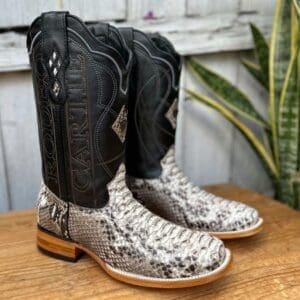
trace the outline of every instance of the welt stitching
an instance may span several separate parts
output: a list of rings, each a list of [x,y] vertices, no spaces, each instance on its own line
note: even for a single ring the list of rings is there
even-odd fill
[[[100,149],[97,149],[96,154],[99,161],[106,173],[107,173],[112,179],[113,175],[106,164],[105,163],[99,150]],[[104,111],[100,116],[97,122],[95,131],[94,136],[94,140],[95,138],[97,142],[99,141],[99,137],[95,136],[97,132],[97,130],[104,120],[104,118],[109,112],[109,110],[104,110]],[[87,50],[80,45],[75,41],[71,39],[73,41],[74,45],[74,47],[86,53],[91,60],[92,65],[95,67],[95,63],[93,62],[93,58]],[[108,105],[109,109],[110,108],[115,99],[112,97]],[[115,88],[115,79],[116,78],[112,77],[114,86],[114,90]],[[97,143],[94,144],[97,145]]]
[[[153,160],[151,161],[156,162],[156,158],[150,153],[143,141],[141,133],[138,128],[143,126],[138,126],[137,117],[138,105],[141,101],[139,100],[141,100],[140,96],[142,95],[142,91],[145,87],[147,83],[148,85],[150,81],[149,79],[140,90],[139,92],[139,96],[137,98],[135,108],[134,118],[135,124],[139,138],[140,141],[144,149],[148,154],[148,156]],[[159,82],[160,85],[160,81],[159,76],[156,75],[160,72],[159,71],[158,68],[156,64],[151,64],[151,66],[154,70],[154,74],[152,78],[156,78]],[[138,48],[134,50],[149,61],[151,59],[149,55],[144,54],[144,52],[140,49],[139,50]],[[151,127],[152,136],[154,139],[155,140],[156,140],[154,126]],[[159,145],[158,141],[155,141],[156,144],[156,145],[160,146]]]
[[[138,125],[137,115],[138,111],[138,105],[140,101],[141,98],[139,96],[136,101],[136,103],[134,111],[134,121],[138,137],[139,140],[145,152],[148,153],[149,157],[154,161],[156,161],[152,154],[149,152],[142,138],[141,132],[140,131],[140,127],[142,127]],[[142,91],[146,86],[148,84],[154,79],[155,79],[156,75],[153,75],[144,85],[141,89],[140,92],[142,92]]]
[[[52,106],[49,100],[48,102],[47,100],[47,108],[48,108],[52,118],[51,133],[53,136],[54,142],[55,148],[54,146],[55,152],[55,158],[56,170],[56,174],[59,181],[58,157],[57,159],[57,156],[56,145],[55,128],[53,114]],[[44,65],[44,60],[42,55],[39,57],[43,64],[43,79],[45,76],[48,77],[46,68]],[[46,93],[43,98],[50,100],[49,99],[49,97],[48,92],[46,97]],[[43,45],[43,39],[37,44],[38,45]],[[44,134],[44,127],[42,126],[41,127],[42,134]],[[43,87],[45,87],[44,84],[45,84],[49,85],[42,79],[43,83]],[[59,194],[61,194],[60,190],[60,186],[61,185],[57,184],[59,189]],[[38,80],[40,80],[40,76],[41,76],[38,72]],[[42,150],[46,149],[45,145],[43,145]],[[49,180],[48,174],[48,170],[47,173],[47,180]],[[43,150],[43,156],[45,157],[46,154],[45,154]],[[47,164],[45,165],[46,169],[48,169]],[[39,94],[44,94],[40,92],[39,90]],[[35,57],[34,55],[33,53],[33,57]],[[34,60],[35,62],[36,64],[36,60]],[[42,120],[42,124],[44,123]]]
[[[109,169],[105,164],[99,149],[97,146],[99,141],[99,136],[97,136],[99,126],[102,125],[104,118],[107,114],[110,111],[104,110],[104,112],[100,115],[95,127],[94,137],[94,141],[95,147],[98,149],[95,149],[96,155],[100,163],[105,171],[109,176],[109,177],[113,177],[113,176]],[[73,41],[75,48],[84,52],[89,56],[90,60],[93,60],[93,58],[89,53],[88,54],[86,49],[85,49],[75,41]],[[95,69],[96,64],[92,61],[91,62]],[[111,103],[112,101],[112,97],[110,101]],[[101,76],[99,73],[100,78],[101,80]]]
[[[120,78],[120,82],[119,89],[120,89],[122,93],[126,95],[128,90],[128,81],[127,79],[126,88],[124,91],[122,86],[123,84],[123,73],[119,64],[118,63],[112,56],[102,52],[101,51],[93,50],[85,39],[75,31],[71,28],[68,27],[68,30],[78,37],[80,39],[81,39],[88,49],[88,51],[97,55],[103,56],[107,58],[112,61],[116,68]],[[113,49],[113,48],[107,45],[106,45],[108,49]],[[126,78],[128,79],[128,77]]]
[[[90,62],[93,67],[95,74],[96,72],[97,80],[97,84],[101,83],[101,74],[98,72],[96,64],[93,62],[93,58],[91,54],[84,48],[74,40],[71,38],[69,38],[71,42],[74,45],[75,49],[79,50],[84,51],[86,55],[90,58]],[[97,103],[102,96],[102,90],[101,88],[99,93],[99,89],[97,87]],[[101,103],[101,100],[100,101]]]
[[[134,40],[135,43],[141,48],[145,50],[152,59],[157,61],[164,62],[170,68],[172,75],[172,84],[175,90],[178,90],[178,85],[176,85],[175,80],[176,82],[175,75],[175,71],[173,67],[169,61],[164,58],[158,57],[152,54],[150,50],[143,44],[138,41]]]
[[[167,89],[167,90],[159,106],[156,110],[154,114],[154,120],[157,120],[157,116],[159,115],[160,111],[166,104],[172,87],[170,77],[167,71],[160,65],[158,65],[157,68],[161,70],[166,78],[168,82]],[[162,145],[159,141],[155,139],[158,147],[160,149]],[[163,77],[160,77],[160,82],[162,81],[161,78]],[[155,126],[157,123],[158,122],[155,122]],[[156,136],[155,137],[156,139]]]
[[[69,163],[71,170],[70,175],[72,183],[71,189],[72,191],[72,195],[73,203],[75,203],[76,205],[77,202],[74,196],[74,189],[82,193],[86,191],[87,190],[81,190],[75,187],[74,183],[74,179],[72,165],[72,153],[69,157]],[[69,124],[69,120],[70,122],[69,118],[68,121],[66,123],[67,131],[66,131],[68,138],[68,145],[69,151],[71,154],[71,148],[70,143],[72,140],[70,135]],[[79,53],[78,57],[80,62],[80,73],[82,77],[84,73],[84,67],[82,62],[83,58]],[[87,92],[86,85],[86,84],[79,89],[82,90],[86,93]],[[68,106],[69,105],[69,101],[66,101],[66,106]],[[70,71],[73,71],[74,69],[70,67]],[[69,91],[75,89],[68,89],[70,88],[66,89]],[[90,156],[92,156],[91,150],[90,152]],[[91,167],[91,172],[94,174],[92,169]],[[70,62],[70,64],[72,60],[71,58]],[[74,90],[80,90],[78,89],[80,88],[76,89]],[[94,176],[93,175],[93,180],[94,178]]]
[[[171,90],[171,82],[168,72],[159,64],[155,64],[156,71],[159,72],[159,69],[161,69],[166,77],[168,81],[167,90],[159,106],[156,110],[154,114],[154,118],[152,119],[156,120],[161,108],[164,106],[167,101],[169,94]],[[161,149],[161,144],[157,139],[155,134],[153,134],[153,137],[156,144],[159,149]],[[158,79],[161,85],[161,77],[158,76]],[[156,125],[155,123],[152,129],[154,130],[155,133],[155,129],[154,126]],[[143,56],[145,54],[139,53]]]
[[[96,125],[96,127],[94,137],[96,140],[95,147],[96,145],[97,151],[96,153],[98,153],[101,155],[100,149],[98,147],[100,141],[99,128],[102,124],[106,115],[109,113],[110,109],[113,104],[114,101],[115,103],[117,92],[117,86],[116,81],[112,72],[105,67],[104,68],[102,67],[103,70],[108,71],[109,75],[110,75],[113,82],[113,92],[110,100],[108,105],[109,109],[108,110],[106,106],[105,109],[106,113],[103,113],[103,117],[100,119],[99,119]],[[101,156],[101,158],[103,162],[103,158]],[[100,123],[99,121],[100,120]]]

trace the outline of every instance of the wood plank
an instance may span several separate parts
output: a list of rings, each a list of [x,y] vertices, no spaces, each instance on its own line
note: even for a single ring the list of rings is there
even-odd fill
[[[187,9],[187,15],[190,16],[201,16],[201,17],[210,15],[219,14],[221,13],[224,14],[228,13],[233,14],[237,14],[239,9],[239,1],[225,0],[214,0],[213,2],[210,0],[188,0],[186,1]]]
[[[60,8],[60,0],[39,0],[41,1],[31,0],[22,1],[16,0],[11,0],[9,1],[0,1],[0,28],[6,28],[20,26],[26,26],[30,24],[34,19],[44,11],[59,10]]]
[[[238,1],[226,0],[214,0],[212,5],[212,1],[208,0],[200,0],[202,1],[194,0],[187,0],[187,15],[192,16],[205,16],[223,13],[224,14],[229,13],[229,14],[236,13],[236,15],[241,14],[259,14],[267,16],[273,16],[276,0],[263,0],[265,1],[257,0],[242,0]]]
[[[265,1],[257,0],[243,0],[239,1],[225,0],[214,0],[213,3],[209,0],[200,0],[202,1],[194,0],[187,0],[187,15],[192,16],[204,16],[223,13],[223,14],[228,13],[244,14],[251,13],[272,16],[274,11],[276,0],[263,0]]]
[[[186,0],[166,0],[162,1],[152,0],[142,0],[144,1],[136,0],[128,0],[127,10],[128,10],[127,16],[127,20],[150,19],[161,19],[168,18],[181,17],[185,15],[186,4]]]
[[[0,1],[0,28],[20,26],[28,26],[37,15],[44,11],[57,10],[69,10],[73,13],[88,21],[99,20],[124,20],[126,17],[126,0],[113,0],[97,1],[89,0],[85,1],[73,0],[54,0],[50,1],[42,0],[41,1],[29,0],[23,1],[15,0],[9,1]],[[143,1],[133,0],[129,0],[127,5],[128,13],[127,15],[130,20],[146,16],[150,10],[155,18],[184,16],[186,7],[188,16],[206,16],[221,13],[238,13],[238,10],[243,13],[254,12],[271,15],[274,5],[274,0],[261,1],[257,0],[252,1],[248,0],[237,1],[225,0],[215,0],[213,6],[210,0],[187,0],[187,2],[180,0],[173,1],[169,0],[162,1],[150,0]]]
[[[263,0],[265,1],[257,0],[241,0],[240,3],[239,12],[242,13],[257,13],[262,15],[266,15],[273,16],[276,0]]]
[[[171,23],[168,27],[168,29],[161,26],[159,31],[165,34],[173,43],[178,51],[183,55],[193,55],[211,53],[230,51],[251,49],[253,46],[252,40],[249,29],[249,22],[256,23],[265,35],[269,36],[272,17],[265,17],[262,19],[256,16],[252,18],[248,15],[243,15],[236,18],[232,15],[216,15],[212,18],[205,18],[207,22],[201,22],[196,18],[179,20],[177,23],[178,29],[173,28]],[[155,26],[152,30],[156,30]]]
[[[9,73],[0,75],[0,99],[1,125],[5,149],[7,170],[7,178],[10,198],[11,202],[10,206],[13,208],[20,208],[33,207],[36,199],[41,180],[40,153],[39,151],[36,116],[33,91],[31,80],[31,76],[29,72],[21,72],[19,73]]]
[[[253,46],[251,35],[249,29],[249,21],[255,23],[267,37],[269,35],[271,27],[272,17],[268,16],[261,16],[257,14],[241,15],[242,16],[220,14],[201,18],[190,18],[186,17],[170,19],[146,20],[138,20],[134,21],[117,23],[118,26],[132,26],[147,32],[153,31],[162,33],[170,39],[179,53],[183,55],[187,55],[222,52],[227,51],[251,49]],[[17,70],[29,69],[28,59],[25,47],[25,37],[9,33],[5,35],[0,34],[0,72],[14,71]]]
[[[12,0],[8,1],[0,1],[0,28],[23,26],[28,26],[37,16],[46,11],[68,10],[82,18],[86,21],[109,20],[124,20],[126,17],[126,0],[105,0],[99,1],[87,0],[83,1],[75,0],[39,0],[41,1],[31,0],[22,1],[16,0]]]
[[[62,10],[66,10],[75,15],[81,18],[85,21],[89,21],[112,20],[124,20],[126,17],[126,0],[103,0],[99,1],[89,0],[81,1],[83,0],[62,0]]]
[[[93,260],[86,256],[76,263],[70,263],[50,258],[37,251],[35,244],[35,219],[33,210],[29,210],[0,214],[0,292],[3,299],[84,299],[88,298],[101,299],[142,299],[146,300],[155,299],[208,299],[247,299],[251,300],[262,299],[298,299],[300,292],[300,237],[299,233],[300,223],[300,213],[293,210],[269,198],[250,191],[230,185],[220,185],[207,188],[211,192],[250,204],[258,209],[265,221],[264,231],[253,237],[241,240],[225,241],[226,246],[232,250],[234,258],[231,270],[224,277],[213,283],[198,287],[175,290],[167,290],[136,287],[121,283],[110,278]]]
[[[27,51],[26,46],[26,36],[22,34],[18,34],[14,32],[8,32],[0,34],[0,72],[16,71],[29,70],[29,63]]]

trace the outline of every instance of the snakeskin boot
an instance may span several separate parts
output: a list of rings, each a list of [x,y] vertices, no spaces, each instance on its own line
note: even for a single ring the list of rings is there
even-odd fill
[[[178,88],[181,65],[180,57],[168,40],[158,34],[145,35],[141,32],[129,28],[120,30],[131,48],[134,54],[133,79],[130,88],[130,95],[128,133],[128,141],[126,159],[127,183],[134,196],[150,210],[168,220],[194,230],[206,231],[220,238],[238,238],[252,235],[261,230],[263,222],[255,209],[241,203],[221,198],[205,191],[191,183],[176,164],[174,147],[178,100]]]
[[[52,12],[43,14],[34,21],[29,31],[27,45],[32,69],[38,119],[40,144],[43,170],[43,181],[37,204],[37,219],[38,223],[37,244],[40,249],[47,254],[67,260],[76,261],[82,253],[88,254],[113,278],[136,285],[165,288],[194,286],[212,281],[222,276],[229,266],[231,255],[220,240],[205,233],[190,230],[173,224],[153,214],[134,199],[125,182],[125,168],[123,163],[127,121],[127,107],[129,76],[132,63],[132,53],[126,45],[118,30],[108,25],[102,25],[97,33],[97,28],[89,29],[77,18],[64,12]]]

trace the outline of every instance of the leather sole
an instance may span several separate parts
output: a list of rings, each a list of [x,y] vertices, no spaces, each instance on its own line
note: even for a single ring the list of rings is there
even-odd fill
[[[37,245],[40,250],[46,254],[64,260],[75,262],[85,253],[95,260],[104,270],[108,274],[115,279],[120,281],[139,286],[159,288],[181,288],[202,285],[216,280],[223,276],[228,269],[230,265],[232,258],[231,252],[226,248],[226,257],[222,265],[213,271],[206,274],[186,278],[174,279],[161,279],[152,277],[148,277],[135,274],[119,270],[112,267],[106,263],[90,250],[77,243],[59,238],[50,233],[38,228],[37,235]]]
[[[262,218],[260,218],[258,222],[253,226],[244,230],[237,231],[219,232],[210,232],[208,233],[218,238],[223,240],[232,239],[236,239],[248,237],[255,235],[260,232],[263,228],[263,224],[264,222]]]

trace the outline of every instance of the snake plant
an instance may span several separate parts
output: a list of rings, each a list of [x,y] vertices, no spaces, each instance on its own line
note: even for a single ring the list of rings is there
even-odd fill
[[[255,62],[246,60],[242,62],[244,66],[256,80],[264,86],[268,92],[268,117],[264,118],[255,108],[246,94],[240,90],[220,75],[208,69],[192,57],[187,59],[187,64],[195,75],[213,94],[215,99],[204,94],[186,89],[189,96],[209,106],[219,112],[237,128],[248,141],[262,161],[273,182],[277,199],[295,208],[300,209],[300,96],[299,92],[300,84],[299,28],[300,24],[300,0],[277,0],[270,43],[268,43],[256,25],[250,24],[254,45]],[[265,141],[259,138],[243,120],[240,116],[248,119],[262,128],[266,137]]]

